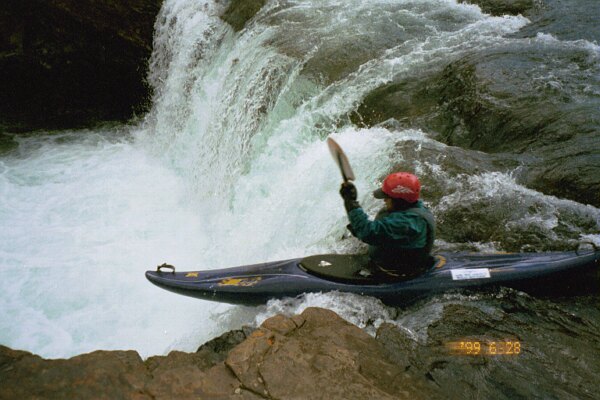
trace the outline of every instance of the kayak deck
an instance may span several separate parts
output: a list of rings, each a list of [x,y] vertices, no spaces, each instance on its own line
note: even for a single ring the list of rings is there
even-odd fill
[[[162,288],[180,294],[207,300],[236,304],[263,304],[274,298],[294,297],[303,293],[314,292],[341,291],[376,297],[389,304],[398,304],[428,295],[458,289],[481,289],[498,286],[505,286],[528,292],[541,292],[567,288],[576,291],[590,291],[589,285],[597,286],[600,260],[600,252],[588,251],[582,252],[526,253],[502,254],[442,253],[436,255],[435,265],[423,274],[410,280],[384,282],[363,276],[355,281],[340,279],[346,265],[349,275],[355,275],[363,268],[364,256],[329,254],[215,270],[177,272],[162,265],[155,271],[147,271],[146,276],[149,281]],[[327,269],[336,270],[332,277],[327,278]],[[309,260],[312,271],[302,266]],[[324,270],[315,272],[316,267]]]

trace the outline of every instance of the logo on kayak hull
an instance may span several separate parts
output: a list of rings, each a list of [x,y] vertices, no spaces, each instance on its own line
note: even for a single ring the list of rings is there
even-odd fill
[[[237,286],[248,287],[253,286],[260,282],[262,279],[262,277],[248,277],[246,278],[229,278],[221,280],[218,284],[220,286]]]

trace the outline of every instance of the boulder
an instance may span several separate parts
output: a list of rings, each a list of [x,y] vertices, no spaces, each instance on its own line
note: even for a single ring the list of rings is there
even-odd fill
[[[600,9],[596,0],[573,0],[569,1],[559,0],[535,0],[540,6],[533,7],[534,12],[529,12],[525,14],[532,22],[520,30],[514,37],[535,37],[539,33],[550,34],[561,40],[568,40],[572,41],[581,39],[596,43],[600,43],[600,25],[597,20],[600,18]]]

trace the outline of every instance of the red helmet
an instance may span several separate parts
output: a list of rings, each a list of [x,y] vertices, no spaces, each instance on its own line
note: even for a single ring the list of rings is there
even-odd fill
[[[379,198],[384,198],[388,197],[402,199],[410,203],[416,202],[419,198],[421,186],[417,177],[411,173],[403,172],[396,172],[398,173],[393,173],[387,176],[383,182],[382,187],[373,192],[374,197]]]

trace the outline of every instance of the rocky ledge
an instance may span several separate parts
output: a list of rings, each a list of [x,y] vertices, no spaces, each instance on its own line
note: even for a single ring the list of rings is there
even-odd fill
[[[144,361],[135,351],[98,351],[64,360],[46,360],[30,353],[0,346],[0,399],[283,399],[383,399],[494,398],[592,398],[600,389],[598,381],[600,348],[597,339],[597,323],[594,315],[574,315],[569,305],[565,308],[512,291],[506,291],[488,300],[495,304],[493,312],[483,310],[476,304],[458,304],[450,301],[439,305],[439,319],[428,324],[425,337],[390,323],[381,324],[374,338],[331,311],[318,308],[307,308],[302,314],[290,317],[279,315],[266,320],[258,329],[248,328],[229,332],[201,346],[196,353],[172,352],[168,355],[152,357]],[[480,354],[452,351],[449,344],[458,340],[475,340],[482,345]],[[510,338],[520,344],[510,354],[506,346],[503,351],[490,347],[493,341]],[[580,299],[579,306],[588,309],[598,301],[594,297]]]
[[[281,315],[270,318],[258,329],[233,331],[204,345],[195,353],[172,352],[167,356],[152,357],[144,362],[135,351],[99,351],[74,357],[68,360],[46,360],[30,353],[0,347],[0,399],[37,398],[116,399],[124,398],[135,399],[401,399],[437,398],[434,386],[424,375],[414,374],[389,358],[383,345],[359,328],[343,320],[332,311],[316,308],[308,308],[300,315],[288,318]]]

